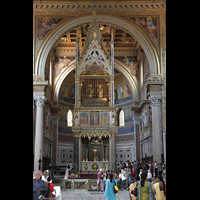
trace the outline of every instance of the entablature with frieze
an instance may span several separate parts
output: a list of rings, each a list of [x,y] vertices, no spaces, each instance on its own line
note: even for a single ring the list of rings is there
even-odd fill
[[[165,9],[165,7],[166,7],[164,3],[160,1],[161,2],[150,2],[146,1],[142,2],[140,1],[132,2],[134,1],[128,2],[121,2],[117,1],[119,2],[96,2],[95,4],[95,8],[99,8],[117,9]],[[62,2],[54,1],[56,2],[43,1],[42,4],[39,0],[38,2],[34,1],[33,4],[33,9],[76,9],[86,9],[93,8],[93,3],[91,2],[72,2],[68,1]]]
[[[139,1],[133,2],[122,2],[118,1],[116,2],[97,2],[95,3],[95,7],[97,10],[97,14],[103,13],[116,14],[130,15],[131,14],[152,14],[148,11],[158,11],[165,10],[166,8],[165,4],[161,1],[153,2],[144,1],[144,2]],[[70,14],[81,15],[92,13],[93,6],[93,2],[76,2],[64,1],[66,2],[53,1],[49,2],[47,1],[39,2],[41,1],[35,2],[34,0],[33,5],[33,10],[34,14],[45,14],[66,15]],[[137,13],[141,11],[145,12],[143,13]]]

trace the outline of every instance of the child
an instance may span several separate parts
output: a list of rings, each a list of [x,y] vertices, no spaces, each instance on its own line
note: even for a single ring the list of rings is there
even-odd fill
[[[52,183],[50,183],[51,179],[50,175],[47,179],[47,180],[46,184],[49,185],[50,190],[52,198],[54,197],[54,194],[52,192],[54,191],[54,187]]]
[[[141,175],[143,171],[144,170],[140,169],[140,172],[139,175],[141,181]]]
[[[150,170],[148,170],[147,179],[147,180],[151,182],[152,175]]]

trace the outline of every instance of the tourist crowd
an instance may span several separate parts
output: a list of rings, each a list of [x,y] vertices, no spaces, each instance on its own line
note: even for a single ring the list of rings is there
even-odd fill
[[[129,190],[130,200],[166,200],[166,163],[157,163],[156,160],[153,164],[150,160],[150,162],[141,162],[137,161],[131,162],[127,161],[117,166],[118,174],[114,174],[114,178],[118,180],[118,187],[124,191]],[[97,175],[97,191],[99,190],[105,193],[106,200],[116,200],[116,195],[110,185],[113,185],[110,178],[109,174],[106,174],[105,169],[100,169]],[[108,195],[107,190],[111,191],[112,197]],[[108,189],[107,187],[107,183],[109,183]],[[99,188],[99,183],[100,185],[101,188]]]
[[[97,174],[97,191],[105,192],[103,197],[106,197],[106,200],[116,200],[116,193],[118,192],[118,188],[125,191],[129,190],[130,200],[166,200],[166,163],[148,162],[141,162],[137,161],[131,162],[127,161],[117,165],[117,172],[119,173],[114,174],[106,172],[105,168],[101,169]],[[44,171],[42,177],[41,171],[37,170],[34,174],[33,185],[33,199],[35,200],[39,198],[41,194],[45,197],[49,197],[54,198],[55,196],[54,191],[54,187],[51,178],[48,174],[48,170]],[[65,168],[70,169],[70,165]]]

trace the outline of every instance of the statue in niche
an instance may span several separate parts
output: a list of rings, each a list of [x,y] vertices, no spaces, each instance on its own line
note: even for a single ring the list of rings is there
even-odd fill
[[[91,98],[94,91],[93,92],[92,85],[91,84],[87,86],[89,87],[87,90],[87,97],[90,97]]]
[[[99,84],[98,87],[99,87],[98,90],[98,97],[101,98],[103,97],[103,89],[101,84]]]
[[[94,156],[94,161],[99,161],[99,157],[98,156]]]
[[[98,55],[97,51],[94,50],[91,55],[96,58]]]

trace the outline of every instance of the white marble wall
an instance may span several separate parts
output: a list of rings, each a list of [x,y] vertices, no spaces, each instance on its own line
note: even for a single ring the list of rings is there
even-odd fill
[[[116,144],[116,160],[117,164],[120,164],[120,161],[125,162],[128,160],[132,162],[133,161],[136,159],[135,156],[135,146],[133,142],[129,143],[126,143]]]
[[[65,166],[67,165],[69,161],[73,161],[74,159],[74,144],[58,143],[58,151],[59,157],[58,162],[60,166]]]

